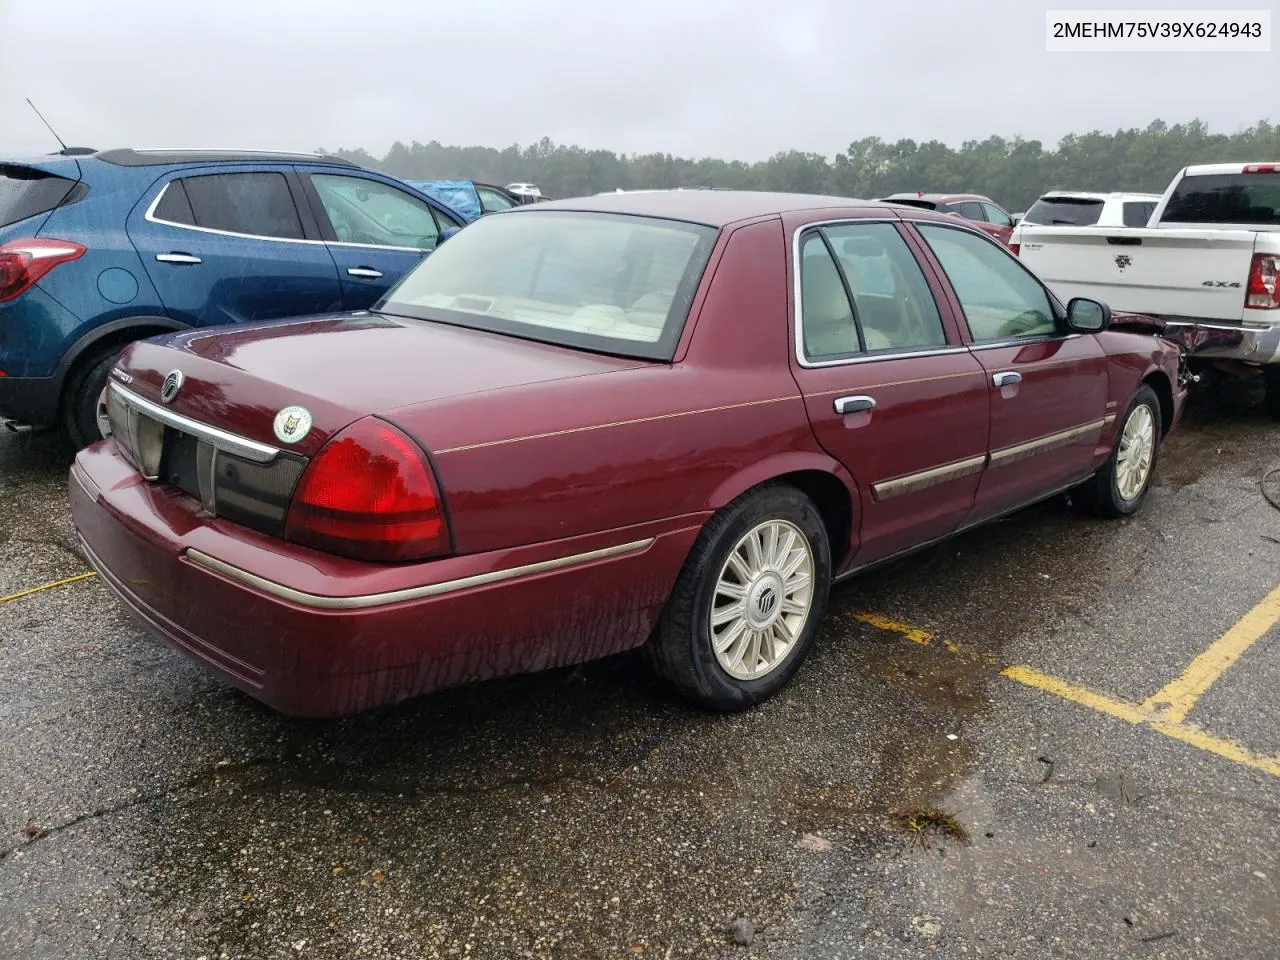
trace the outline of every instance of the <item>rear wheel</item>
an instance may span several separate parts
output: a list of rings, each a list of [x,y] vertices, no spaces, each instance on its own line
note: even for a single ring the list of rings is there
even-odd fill
[[[96,351],[77,366],[70,377],[64,396],[63,420],[68,436],[77,450],[101,439],[105,434],[105,409],[100,406],[111,367],[123,344]]]
[[[823,519],[810,499],[792,487],[780,485],[755,490],[730,503],[707,523],[685,563],[654,637],[646,648],[650,663],[688,698],[715,711],[743,710],[773,695],[790,680],[810,650],[827,601],[831,577],[830,547]]]
[[[1136,392],[1120,424],[1115,445],[1110,457],[1097,474],[1078,489],[1086,506],[1102,516],[1113,518],[1131,515],[1139,509],[1146,497],[1155,468],[1160,443],[1161,419],[1159,400],[1153,390],[1144,384]]]

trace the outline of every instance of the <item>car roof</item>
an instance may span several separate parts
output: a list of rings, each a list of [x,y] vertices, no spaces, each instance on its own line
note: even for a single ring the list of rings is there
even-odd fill
[[[359,166],[348,160],[332,156],[282,151],[203,148],[123,148],[91,152],[82,155],[120,166],[154,166],[191,163],[301,162],[337,164],[354,168]]]
[[[1065,199],[1079,199],[1104,201],[1108,199],[1123,199],[1144,201],[1160,199],[1160,194],[1115,191],[1108,193],[1081,191],[1059,190],[1052,190],[1041,195],[1040,200]]]
[[[657,191],[613,193],[551,201],[521,208],[515,212],[526,213],[533,209],[541,212],[557,210],[626,214],[678,220],[718,227],[743,220],[811,210],[889,207],[879,202],[835,196],[724,190],[661,190]]]
[[[931,201],[936,203],[963,200],[989,201],[989,198],[982,195],[962,193],[923,193],[906,191],[889,195],[886,199],[893,200],[909,200],[914,199]]]
[[[1255,172],[1245,168],[1262,167],[1274,167],[1280,170],[1280,161],[1255,161],[1251,162],[1221,163],[1189,166],[1185,168],[1185,176],[1228,175]]]

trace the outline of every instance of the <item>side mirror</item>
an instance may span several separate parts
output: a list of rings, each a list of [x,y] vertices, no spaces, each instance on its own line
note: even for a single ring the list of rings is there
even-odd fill
[[[1085,298],[1074,298],[1067,304],[1067,326],[1074,333],[1097,333],[1106,329],[1111,323],[1111,310],[1107,305],[1101,302]]]

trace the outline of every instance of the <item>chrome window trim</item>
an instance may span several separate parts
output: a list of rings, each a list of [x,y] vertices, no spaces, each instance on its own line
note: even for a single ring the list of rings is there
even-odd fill
[[[151,203],[143,216],[146,221],[156,224],[194,232],[243,239],[280,243],[287,243],[307,245],[410,252],[426,255],[434,251],[419,248],[318,240],[303,238],[283,238],[243,233],[174,222],[159,218],[154,213],[170,186],[184,177],[179,176],[167,182]],[[214,175],[218,174],[199,174],[192,176]]]
[[[109,382],[111,389],[127,407],[131,407],[168,426],[207,442],[220,451],[257,463],[270,463],[281,453],[278,448],[242,437],[181,415],[143,398],[114,382]]]
[[[805,354],[803,342],[803,312],[802,307],[800,239],[808,231],[830,226],[884,223],[895,225],[904,219],[896,217],[841,218],[804,223],[793,232],[791,245],[793,261],[792,277],[793,287],[793,343],[796,362],[802,368],[813,369],[899,359],[906,359],[962,353],[968,349],[964,345],[933,348],[918,350],[910,348],[892,348],[866,352],[852,357],[822,360],[809,360]]]
[[[442,582],[380,593],[339,597],[318,595],[297,590],[264,578],[217,559],[194,548],[188,548],[184,555],[193,563],[277,598],[308,608],[326,610],[358,610],[435,597],[476,587],[485,586],[543,573],[587,564],[596,561],[643,551],[655,542],[656,538],[650,537],[609,547]]]
[[[1006,338],[1001,340],[983,341],[971,343],[968,348],[972,352],[978,352],[988,350],[1050,342],[1063,342],[1083,336],[1083,334],[1073,333],[1045,335],[1033,335],[1025,337]]]

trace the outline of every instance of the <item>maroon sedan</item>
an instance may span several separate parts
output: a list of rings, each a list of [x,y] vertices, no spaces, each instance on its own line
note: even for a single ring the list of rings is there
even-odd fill
[[[1007,245],[1011,239],[1015,223],[1011,215],[991,199],[981,195],[969,194],[943,194],[916,192],[895,194],[883,199],[887,203],[908,205],[954,215],[970,221],[978,228]]]
[[[70,473],[71,503],[86,556],[124,603],[157,634],[250,694],[289,714],[335,716],[469,681],[583,661],[645,645],[656,668],[692,699],[715,710],[748,707],[780,689],[810,651],[832,582],[1072,487],[1106,516],[1131,514],[1144,500],[1161,440],[1179,418],[1185,397],[1177,349],[1159,338],[1115,329],[1104,305],[1081,299],[1064,306],[1006,249],[952,216],[838,198],[689,191],[614,195],[536,205],[484,218],[459,232],[369,311],[169,335],[129,346],[111,373],[108,390],[112,437],[80,453]]]

